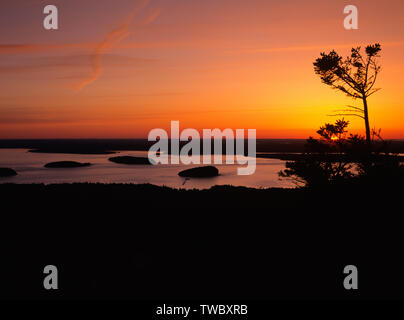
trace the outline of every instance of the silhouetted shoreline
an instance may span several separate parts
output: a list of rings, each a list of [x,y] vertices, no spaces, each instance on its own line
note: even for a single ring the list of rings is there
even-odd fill
[[[16,176],[17,174],[17,173],[14,169],[10,168],[0,168],[0,177],[7,177]]]
[[[261,153],[256,156],[257,158],[276,159],[287,161],[293,161],[302,160],[308,157],[320,161],[338,162],[339,161],[349,162],[358,160],[359,158],[351,155],[341,154],[334,153],[336,154],[312,154],[308,155],[304,153],[272,153],[264,154],[266,153]],[[386,155],[382,154],[378,155],[372,155],[370,158],[373,160],[386,159]],[[404,162],[404,156],[390,155],[399,161]]]
[[[39,153],[59,153],[82,154],[113,154],[120,151],[148,151],[155,142],[150,142],[145,139],[30,139],[24,139],[4,140],[0,140],[0,148],[21,148],[28,149],[32,152]],[[257,139],[257,157],[270,157],[279,159],[278,152],[283,158],[287,152],[291,160],[292,153],[301,153],[305,151],[306,139]],[[404,153],[404,140],[392,140],[388,150],[393,153]],[[264,155],[259,153],[275,153],[277,154]],[[223,143],[223,153],[227,152]],[[186,144],[186,142],[181,142],[180,146]]]
[[[0,140],[0,148],[19,148],[30,149],[30,152],[53,153],[95,154],[112,154],[118,151],[148,151],[155,142],[150,142],[145,139],[24,139]],[[257,139],[257,152],[300,152],[304,151],[305,139]],[[186,144],[186,142],[180,142],[180,146]],[[403,143],[403,151],[404,149],[404,141]]]
[[[91,163],[82,163],[74,161],[59,161],[55,162],[51,162],[44,165],[45,168],[75,168],[86,167],[91,166]]]
[[[115,156],[117,157],[112,157],[108,159],[110,161],[118,164],[135,165],[149,165],[153,164],[148,157],[143,157],[123,156]]]

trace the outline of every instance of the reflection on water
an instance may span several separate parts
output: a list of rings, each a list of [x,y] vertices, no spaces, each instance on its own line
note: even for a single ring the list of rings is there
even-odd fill
[[[156,185],[190,189],[195,188],[200,189],[209,188],[215,185],[228,185],[252,187],[258,188],[265,187],[295,187],[291,181],[279,180],[277,173],[285,167],[285,161],[273,159],[257,159],[256,172],[249,176],[237,176],[237,168],[241,166],[236,163],[231,165],[221,164],[215,165],[219,170],[220,176],[212,178],[198,179],[194,178],[187,180],[178,176],[178,172],[198,165],[153,165],[127,165],[113,163],[107,160],[112,155],[86,155],[64,154],[31,153],[24,149],[0,149],[0,167],[10,167],[18,172],[18,176],[6,178],[0,178],[0,183],[10,182],[15,183],[61,183],[84,182],[117,183],[150,183]],[[47,163],[64,160],[93,163],[90,167],[67,169],[51,169],[42,167]],[[147,151],[128,151],[116,153],[120,155],[138,156],[147,157]]]

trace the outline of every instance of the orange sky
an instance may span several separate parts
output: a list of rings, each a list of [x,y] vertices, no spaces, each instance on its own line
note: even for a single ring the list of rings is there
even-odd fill
[[[384,138],[404,138],[402,85],[401,76],[404,72],[403,50],[404,46],[404,2],[400,0],[377,1],[269,0],[112,0],[52,0],[59,10],[59,31],[47,31],[42,27],[43,8],[49,1],[29,0],[0,3],[0,138],[144,138],[152,128],[169,128],[171,120],[179,120],[181,128],[244,128],[257,129],[257,138],[304,138],[315,134],[316,129],[325,122],[335,121],[328,114],[349,104],[359,104],[324,85],[314,73],[312,64],[321,51],[335,49],[344,56],[349,53],[350,47],[378,42],[382,44],[382,72],[377,86],[383,89],[369,99],[371,127],[381,128]],[[355,4],[359,9],[359,30],[348,31],[343,28],[343,7],[348,4]],[[360,118],[350,118],[352,131],[363,133],[363,124]]]

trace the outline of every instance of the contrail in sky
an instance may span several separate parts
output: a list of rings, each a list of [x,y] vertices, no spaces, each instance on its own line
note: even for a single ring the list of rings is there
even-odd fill
[[[91,57],[92,68],[92,72],[90,76],[79,83],[74,87],[79,91],[99,78],[103,71],[101,62],[102,58],[106,51],[112,48],[118,43],[127,37],[130,33],[129,28],[136,14],[144,8],[148,4],[149,0],[141,0],[136,6],[130,13],[119,27],[107,34],[104,40],[96,46],[95,50]],[[155,10],[148,16],[137,24],[135,25],[140,26],[145,25],[152,22],[159,15],[159,11]]]

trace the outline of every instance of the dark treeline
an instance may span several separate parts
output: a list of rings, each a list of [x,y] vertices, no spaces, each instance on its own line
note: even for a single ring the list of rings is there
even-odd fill
[[[31,149],[38,152],[61,153],[96,154],[107,154],[116,151],[130,150],[139,151],[147,151],[155,142],[150,142],[145,139],[39,139],[31,140],[23,139],[17,140],[0,140],[0,148],[22,148]],[[305,149],[306,139],[257,139],[257,152],[303,152]],[[404,153],[404,140],[391,140],[390,151],[397,153]],[[225,152],[225,141],[223,141],[223,152]],[[179,146],[183,146],[187,142],[181,142]]]
[[[156,142],[150,142],[145,139],[52,139],[24,140],[0,140],[0,148],[23,148],[35,150],[39,152],[62,153],[70,153],[99,154],[125,150],[147,151]],[[305,140],[293,139],[257,139],[257,152],[300,152],[304,150]],[[185,142],[180,142],[180,148],[187,143]],[[223,147],[224,153],[226,144],[223,140]],[[404,141],[401,148],[404,152]],[[202,142],[201,149],[202,150]]]

